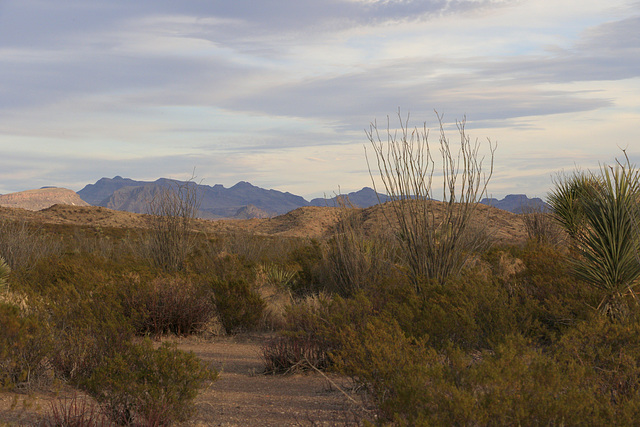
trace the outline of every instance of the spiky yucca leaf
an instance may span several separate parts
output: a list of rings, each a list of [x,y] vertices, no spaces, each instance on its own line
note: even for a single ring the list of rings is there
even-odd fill
[[[555,183],[556,187],[549,196],[547,201],[551,208],[552,213],[554,217],[560,224],[571,238],[574,240],[584,225],[585,218],[581,201],[588,197],[588,193],[599,186],[597,178],[591,174],[580,172],[575,172],[570,176],[562,176],[557,179]]]

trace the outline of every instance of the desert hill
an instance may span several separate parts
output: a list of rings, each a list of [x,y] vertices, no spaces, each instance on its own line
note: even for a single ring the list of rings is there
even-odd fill
[[[0,195],[0,206],[6,207],[17,208],[28,210],[35,211],[47,208],[56,204],[62,204],[76,206],[89,206],[89,204],[81,199],[78,194],[71,190],[63,188],[52,187],[33,190],[30,190]]]
[[[193,224],[194,231],[214,234],[219,233],[249,233],[258,235],[322,239],[331,236],[339,219],[347,213],[357,215],[366,233],[386,233],[389,229],[388,217],[392,217],[388,203],[367,208],[354,208],[349,210],[326,207],[303,207],[279,216],[268,218],[214,220],[196,219]],[[148,227],[149,223],[149,215],[114,210],[102,207],[84,206],[56,205],[37,212],[0,207],[0,219],[24,220],[29,222],[49,224],[62,224],[104,228],[108,227],[138,229]],[[527,237],[522,216],[486,205],[479,205],[473,221],[478,227],[486,227],[488,236],[499,242],[522,243]],[[443,210],[444,203],[432,201],[436,215]]]

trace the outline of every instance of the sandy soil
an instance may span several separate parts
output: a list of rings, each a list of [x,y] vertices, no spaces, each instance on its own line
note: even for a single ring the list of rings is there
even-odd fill
[[[197,414],[185,425],[206,426],[338,426],[357,425],[362,409],[356,405],[337,388],[348,390],[349,380],[334,375],[324,376],[315,372],[290,375],[262,375],[263,365],[260,354],[261,345],[267,338],[264,334],[251,336],[223,337],[206,340],[193,337],[179,340],[179,348],[193,352],[204,361],[210,364],[220,372],[219,379],[200,393],[197,399]],[[75,392],[67,387],[58,391],[34,392],[30,394],[0,393],[0,425],[36,425],[38,419],[50,409],[51,403],[60,397],[70,397]],[[353,399],[359,400],[354,394]]]
[[[196,424],[226,426],[286,426],[309,425],[320,426],[353,425],[354,413],[357,408],[336,386],[347,390],[349,385],[347,380],[334,375],[324,376],[314,372],[282,376],[261,374],[263,367],[260,351],[264,336],[252,337],[223,338],[212,344],[184,341],[179,345],[182,349],[192,351],[203,360],[211,363],[220,373],[220,378],[198,397],[198,414],[193,420]]]

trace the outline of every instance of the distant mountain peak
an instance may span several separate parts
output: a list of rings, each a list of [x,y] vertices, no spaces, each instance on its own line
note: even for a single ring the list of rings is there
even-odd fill
[[[522,213],[528,209],[541,210],[548,210],[548,205],[541,199],[536,197],[530,198],[524,194],[509,194],[501,200],[494,198],[483,198],[480,203],[517,214]]]

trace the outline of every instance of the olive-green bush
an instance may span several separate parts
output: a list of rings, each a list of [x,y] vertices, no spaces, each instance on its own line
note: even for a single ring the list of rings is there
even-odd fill
[[[194,400],[199,390],[209,381],[214,381],[217,377],[217,373],[214,369],[204,366],[194,354],[181,351],[169,343],[164,343],[156,349],[148,339],[141,343],[128,345],[125,350],[112,356],[96,369],[86,382],[85,387],[103,407],[112,420],[120,424],[130,424],[135,421],[148,425],[167,425],[181,421],[186,421],[195,411]]]
[[[25,315],[15,306],[0,302],[0,389],[28,388],[48,382],[52,379],[46,372],[50,369],[46,359],[50,354],[52,339],[48,328],[33,315]]]
[[[246,331],[255,329],[259,324],[265,308],[265,303],[253,287],[248,283],[244,281],[231,281],[213,280],[210,284],[213,294],[212,298],[220,320],[227,333],[234,333],[240,331]]]

